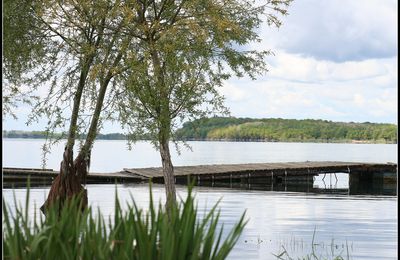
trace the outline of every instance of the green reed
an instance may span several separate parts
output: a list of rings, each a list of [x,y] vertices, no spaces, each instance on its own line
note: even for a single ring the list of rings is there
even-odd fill
[[[198,212],[191,186],[189,187],[187,198],[177,203],[168,214],[165,208],[160,203],[156,206],[153,200],[151,188],[149,207],[147,211],[138,208],[133,199],[127,206],[127,210],[122,210],[118,197],[116,195],[114,216],[106,223],[99,209],[97,214],[93,214],[93,209],[89,207],[82,212],[79,208],[79,200],[75,198],[65,204],[60,213],[56,207],[50,209],[45,217],[36,218],[36,209],[34,219],[28,219],[29,195],[29,187],[26,198],[25,210],[14,200],[16,208],[15,213],[11,214],[10,206],[3,200],[3,239],[4,259],[172,259],[225,259],[236,243],[247,222],[244,220],[245,212],[229,233],[223,239],[223,224],[218,228],[220,213],[217,209],[218,202],[202,219],[198,219]]]
[[[306,255],[299,257],[295,258],[291,257],[289,253],[286,249],[284,245],[280,245],[282,249],[281,252],[277,254],[273,254],[273,256],[280,260],[350,260],[349,247],[346,240],[346,247],[344,250],[344,245],[342,245],[342,251],[341,249],[339,253],[335,249],[339,248],[338,247],[338,246],[334,244],[334,240],[332,238],[332,241],[330,245],[329,244],[330,252],[328,252],[324,255],[320,253],[317,253],[316,246],[320,244],[315,244],[315,239],[316,229],[314,229],[311,245],[311,252],[310,252]]]

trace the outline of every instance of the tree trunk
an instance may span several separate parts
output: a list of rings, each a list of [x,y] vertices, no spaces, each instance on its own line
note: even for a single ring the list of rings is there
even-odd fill
[[[157,85],[159,89],[159,103],[157,108],[158,112],[159,134],[158,138],[160,146],[160,156],[161,154],[164,181],[166,192],[166,204],[167,212],[171,212],[169,210],[176,202],[176,197],[175,180],[174,173],[169,147],[169,143],[171,124],[169,105],[169,97],[168,88],[165,83],[164,74],[159,56],[154,45],[153,40],[149,42],[151,49],[151,55],[155,73],[157,80]]]
[[[60,173],[53,182],[47,199],[40,209],[45,214],[46,210],[55,202],[58,201],[62,205],[66,199],[78,194],[81,194],[82,198],[81,205],[83,209],[87,206],[87,190],[81,185],[82,181],[85,182],[90,160],[90,151],[88,156],[83,156],[79,153],[77,157],[73,162],[73,148],[75,143],[77,127],[77,122],[79,114],[79,109],[81,104],[81,100],[83,92],[90,69],[97,54],[97,49],[103,40],[103,34],[105,27],[106,18],[103,17],[99,25],[100,26],[97,38],[93,43],[94,38],[88,39],[87,43],[96,48],[84,56],[77,89],[74,96],[73,106],[67,142],[60,167]],[[95,29],[93,26],[93,33]]]
[[[67,198],[70,198],[74,195],[81,194],[82,198],[82,202],[81,205],[83,209],[87,204],[87,191],[82,186],[80,180],[81,176],[77,176],[75,171],[76,167],[73,158],[73,149],[75,142],[78,116],[81,99],[86,80],[93,58],[89,57],[82,68],[78,85],[77,90],[74,96],[73,108],[72,112],[70,125],[68,134],[68,138],[63,155],[63,159],[60,164],[60,173],[54,180],[45,203],[40,207],[41,211],[46,215],[46,211],[53,203],[58,202],[61,210],[61,208]]]
[[[174,171],[171,159],[168,140],[164,140],[166,141],[160,142],[160,156],[161,154],[163,173],[166,193],[167,202],[166,200],[166,208],[169,209],[170,207],[176,203],[176,193],[175,184]]]
[[[84,144],[75,160],[72,163],[73,153],[72,149],[75,141],[75,133],[80,101],[84,85],[89,69],[89,67],[84,67],[81,76],[78,89],[74,99],[74,105],[69,134],[69,138],[65,150],[63,160],[61,163],[60,173],[53,182],[52,186],[49,193],[48,198],[41,209],[44,214],[48,207],[58,199],[60,202],[60,209],[65,200],[66,199],[78,194],[81,194],[81,206],[83,210],[88,204],[87,190],[81,185],[86,183],[86,179],[89,169],[90,163],[91,151],[97,132],[100,115],[108,85],[113,76],[110,69],[101,82],[99,94],[87,136]],[[116,66],[122,57],[122,53],[119,53],[115,59],[112,67]]]
[[[86,207],[88,202],[87,195],[87,191],[81,184],[81,176],[75,174],[77,168],[75,162],[71,163],[72,159],[72,155],[66,147],[63,155],[63,159],[60,165],[60,174],[55,178],[53,182],[46,201],[39,209],[46,215],[48,208],[58,203],[58,208],[60,211],[64,203],[67,199],[71,199],[73,196],[77,195],[81,196],[81,201],[80,206],[82,210]],[[78,165],[78,166],[82,167],[82,164]]]

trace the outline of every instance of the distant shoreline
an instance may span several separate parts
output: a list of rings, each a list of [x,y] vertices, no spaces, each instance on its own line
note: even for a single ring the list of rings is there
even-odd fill
[[[397,126],[392,124],[369,123],[371,122],[359,123],[349,122],[349,123],[310,119],[300,120],[273,118],[256,119],[250,118],[218,117],[199,119],[192,122],[184,123],[182,127],[176,131],[176,138],[182,140],[202,140],[207,141],[211,140],[224,141],[259,141],[278,142],[331,143],[397,143]]]
[[[290,143],[336,143],[357,144],[398,144],[395,142],[389,142],[382,140],[327,140],[321,139],[299,140],[295,139],[291,140],[275,140],[255,139],[187,139],[179,141],[195,141],[216,142],[257,142]]]
[[[321,139],[307,140],[275,140],[253,139],[184,139],[176,141],[191,141],[214,142],[258,142],[281,143],[332,143],[355,144],[398,144],[395,142],[391,142],[375,140],[325,140]],[[19,139],[42,140],[47,140],[43,137],[4,137],[3,135],[2,139]],[[124,141],[128,140],[126,138],[116,139],[102,138],[98,138],[95,140]],[[142,139],[136,141],[150,141],[147,139]]]
[[[339,143],[362,144],[397,144],[397,125],[382,123],[373,123],[367,122],[361,123],[347,122],[335,122],[324,120],[306,119],[302,120],[273,118],[258,118],[213,117],[211,118],[204,118],[184,123],[174,134],[174,140],[185,141],[198,141],[255,142],[288,142],[311,143]],[[26,131],[16,130],[3,130],[2,134],[3,138],[21,138],[44,139],[48,138],[60,140],[67,137],[67,132]],[[128,135],[115,132],[106,134],[98,133],[96,139],[99,140],[128,140]],[[135,137],[136,140],[151,140],[152,136],[147,133]],[[79,134],[77,139],[86,139],[86,134]]]

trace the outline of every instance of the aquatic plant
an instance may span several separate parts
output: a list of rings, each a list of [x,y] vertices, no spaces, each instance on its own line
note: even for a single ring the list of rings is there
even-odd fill
[[[277,254],[272,254],[277,258],[275,259],[284,260],[296,260],[294,259],[301,260],[350,260],[349,247],[346,240],[346,252],[344,252],[344,245],[342,245],[342,249],[339,253],[334,249],[338,249],[338,247],[339,246],[335,245],[333,238],[329,246],[330,250],[330,252],[328,252],[324,255],[316,252],[316,247],[320,244],[315,243],[315,237],[316,229],[314,229],[311,245],[311,252],[304,256],[295,258],[291,257],[289,253],[286,249],[284,245],[281,245],[282,250],[281,252]],[[343,254],[347,254],[344,258]]]
[[[18,204],[14,196],[15,209],[13,213],[11,207],[3,200],[3,239],[4,259],[225,259],[236,243],[246,223],[244,213],[229,233],[224,233],[223,226],[218,224],[220,213],[217,209],[218,202],[203,218],[199,218],[192,190],[189,186],[187,198],[178,202],[169,215],[161,203],[156,208],[150,188],[150,199],[148,211],[138,208],[133,199],[127,206],[127,210],[122,210],[118,197],[116,195],[114,216],[109,218],[108,225],[99,209],[95,215],[91,207],[81,210],[79,199],[74,198],[64,204],[60,212],[55,207],[49,208],[45,218],[41,215],[37,219],[35,211],[33,220],[28,217],[29,197],[29,187],[27,194],[25,208]]]

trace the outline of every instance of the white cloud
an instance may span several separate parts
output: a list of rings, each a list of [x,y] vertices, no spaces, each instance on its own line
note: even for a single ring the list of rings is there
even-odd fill
[[[355,105],[359,107],[364,107],[366,102],[365,98],[363,97],[364,96],[358,93],[357,93],[353,95],[353,100]]]
[[[240,101],[245,99],[249,96],[248,95],[245,90],[245,88],[244,86],[240,87],[234,85],[229,83],[230,82],[225,82],[223,87],[219,89],[220,94],[221,94],[233,101]]]
[[[235,89],[235,95],[227,95],[227,104],[234,116],[255,117],[275,117],[303,119],[308,118],[342,121],[396,122],[397,110],[397,62],[397,58],[381,59],[374,59],[359,61],[344,62],[340,63],[331,61],[317,60],[313,58],[279,52],[280,54],[272,58],[274,66],[270,68],[270,72],[265,76],[255,81],[244,79],[239,80],[233,79],[229,81],[229,89]],[[240,89],[246,94],[240,97]]]
[[[279,30],[265,26],[261,30],[263,41],[262,46],[267,49],[283,49],[290,53],[301,54],[319,59],[337,61],[343,61],[390,57],[397,54],[397,0],[354,0],[350,1],[334,0],[295,0],[289,8],[289,15],[282,18],[283,25]]]
[[[329,81],[348,81],[389,76],[393,77],[394,64],[396,63],[396,58],[378,59],[372,59],[360,61],[335,62],[323,60],[318,60],[311,57],[306,57],[296,54],[288,54],[281,50],[279,50],[277,55],[268,58],[269,62],[273,65],[270,69],[270,71],[267,76],[271,77],[284,79],[294,81],[319,83]]]

